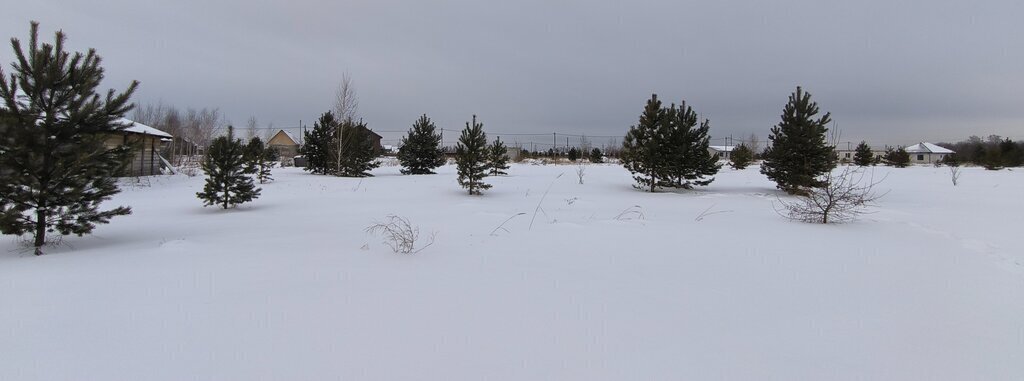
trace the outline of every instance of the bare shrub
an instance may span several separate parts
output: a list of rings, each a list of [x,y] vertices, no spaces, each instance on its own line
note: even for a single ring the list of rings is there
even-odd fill
[[[586,169],[586,165],[582,162],[580,162],[577,166],[576,172],[578,179],[578,183],[582,185],[583,183],[584,185],[584,178]]]
[[[420,233],[419,228],[412,225],[407,218],[402,217],[395,215],[388,215],[385,222],[376,222],[365,229],[366,232],[372,234],[381,234],[384,239],[383,243],[391,247],[395,253],[410,254],[414,254],[419,252],[433,244],[436,237],[436,232],[432,233],[427,244],[417,248],[417,242],[420,237]]]
[[[825,184],[818,188],[806,188],[792,201],[778,199],[783,208],[775,210],[781,215],[792,220],[811,223],[840,223],[854,221],[861,215],[866,213],[868,208],[875,205],[875,201],[885,195],[874,192],[874,187],[884,179],[875,181],[872,175],[865,179],[865,170],[851,167],[846,167],[839,173],[831,172],[822,176],[821,181]]]
[[[958,181],[961,174],[960,168],[955,166],[950,166],[949,168],[950,170],[951,180],[954,186],[958,186]]]

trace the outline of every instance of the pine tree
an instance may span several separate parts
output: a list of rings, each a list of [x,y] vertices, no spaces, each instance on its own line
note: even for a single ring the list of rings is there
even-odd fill
[[[304,170],[316,174],[330,174],[334,163],[331,160],[331,152],[333,152],[335,130],[338,128],[338,124],[332,112],[328,111],[321,115],[319,119],[315,122],[313,129],[304,133],[304,143],[300,149],[300,153],[305,157],[307,163]]]
[[[662,108],[662,104],[654,93],[647,103],[637,125],[631,126],[624,139],[621,157],[623,166],[632,173],[636,182],[634,186],[639,189],[648,188],[652,193],[663,178],[666,165],[666,158],[664,122],[667,116],[667,110]]]
[[[910,157],[908,152],[902,147],[896,148],[889,147],[884,155],[883,160],[886,164],[898,168],[903,168],[907,167],[910,163]]]
[[[870,146],[865,141],[861,141],[855,149],[855,153],[853,161],[855,165],[862,166],[868,166],[873,165],[874,158],[873,153]]]
[[[667,154],[666,178],[663,182],[664,186],[692,189],[694,185],[705,186],[713,182],[714,176],[721,167],[716,156],[710,153],[709,148],[710,139],[709,135],[710,122],[706,119],[697,126],[698,120],[697,113],[683,102],[677,110],[673,104],[667,111],[666,135],[668,139]]]
[[[370,138],[370,132],[365,123],[348,120],[341,123],[342,149],[340,153],[335,150],[331,155],[341,155],[340,161],[334,156],[341,166],[335,172],[336,176],[351,177],[363,177],[372,176],[369,171],[381,165],[376,159],[377,153]],[[336,143],[331,147],[337,147]]]
[[[218,205],[225,209],[246,202],[252,201],[260,195],[260,189],[255,187],[252,178],[248,176],[246,157],[246,147],[241,140],[234,137],[233,128],[228,126],[228,135],[216,138],[207,149],[201,166],[207,177],[203,190],[195,195],[204,201],[204,206]]]
[[[441,135],[435,132],[436,128],[432,121],[424,114],[416,121],[408,132],[407,136],[402,138],[397,157],[403,167],[401,174],[434,174],[433,169],[444,165],[446,161],[444,154],[441,148]]]
[[[508,151],[506,146],[501,141],[499,136],[487,149],[488,151],[488,161],[489,175],[493,176],[502,175],[507,175],[506,170],[509,169],[508,160]]]
[[[744,144],[741,143],[732,150],[730,156],[730,166],[735,169],[740,170],[745,169],[749,164],[753,162],[753,151]]]
[[[994,146],[986,148],[982,157],[981,162],[982,166],[987,170],[999,170],[1003,168],[1003,160],[1002,156],[1001,151],[998,146]]]
[[[115,177],[122,174],[132,154],[131,147],[106,148],[104,140],[130,126],[120,118],[134,106],[128,101],[138,85],[133,81],[123,93],[117,94],[113,89],[102,95],[96,92],[104,75],[100,57],[91,49],[86,53],[64,51],[65,35],[58,30],[53,43],[38,44],[38,23],[31,22],[28,52],[24,51],[18,38],[11,41],[16,59],[9,77],[0,68],[0,96],[4,104],[0,107],[0,233],[17,235],[32,234],[36,255],[41,255],[49,233],[84,235],[92,232],[96,224],[106,224],[113,217],[132,213],[129,207],[119,207],[104,211],[99,210],[100,204],[119,192]]]
[[[483,178],[487,176],[488,167],[488,151],[486,135],[482,129],[482,123],[477,123],[475,114],[471,124],[467,122],[466,128],[462,131],[459,141],[456,146],[456,160],[458,176],[458,183],[467,190],[470,195],[480,195],[482,190],[490,189],[491,185],[484,183]]]
[[[781,122],[771,130],[769,138],[771,145],[766,149],[760,171],[771,180],[777,183],[777,187],[791,194],[801,194],[806,192],[805,187],[821,187],[826,184],[819,178],[835,168],[837,159],[833,148],[826,143],[827,124],[831,121],[829,112],[817,119],[813,118],[819,111],[817,104],[811,100],[811,95],[802,91],[801,87],[797,87],[796,92],[791,95],[781,117]]]
[[[593,148],[589,154],[589,161],[592,163],[603,163],[603,156],[601,150],[597,148]]]
[[[581,155],[579,149],[578,151],[575,147],[571,147],[567,154],[567,158],[572,162],[574,162],[580,159]]]
[[[258,181],[263,184],[272,180],[271,171],[273,156],[277,154],[274,149],[264,144],[260,137],[257,136],[252,138],[246,146],[245,158],[246,162],[246,171],[251,174],[255,174]]]

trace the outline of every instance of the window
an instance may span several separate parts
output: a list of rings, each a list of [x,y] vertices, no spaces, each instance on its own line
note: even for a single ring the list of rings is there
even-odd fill
[[[923,161],[924,159],[924,155],[919,155],[921,154],[917,155],[917,160],[919,161]]]
[[[849,153],[845,153],[845,158],[850,158],[851,156],[851,154]]]

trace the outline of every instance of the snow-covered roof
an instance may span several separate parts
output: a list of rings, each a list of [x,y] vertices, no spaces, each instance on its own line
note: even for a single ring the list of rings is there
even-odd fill
[[[909,153],[929,153],[946,154],[950,154],[954,153],[954,151],[938,146],[934,144],[925,142],[922,142],[917,144],[912,145],[905,148],[905,151]]]
[[[165,138],[174,138],[170,134],[150,126],[135,122],[125,118],[121,118],[117,121],[123,124],[130,125],[130,127],[125,128],[124,131],[135,133],[158,136]]]
[[[720,152],[730,152],[737,146],[727,146],[729,145],[724,146],[710,145],[709,148]]]

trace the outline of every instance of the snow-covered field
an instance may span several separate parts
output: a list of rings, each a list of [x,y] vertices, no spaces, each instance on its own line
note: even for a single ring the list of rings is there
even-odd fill
[[[357,179],[309,175],[295,169],[278,169],[258,200],[229,211],[206,207],[194,196],[204,179],[179,176],[154,178],[150,187],[127,188],[107,205],[130,205],[135,212],[35,258],[11,237],[0,238],[0,380],[473,380],[896,379],[1021,380],[1024,370],[1024,170],[989,172],[966,167],[959,186],[952,187],[947,167],[876,168],[876,178],[889,174],[880,187],[889,191],[873,214],[848,225],[816,225],[786,221],[772,207],[781,193],[753,167],[739,172],[724,168],[714,183],[702,190],[649,194],[632,189],[630,173],[616,165],[590,165],[580,186],[573,166],[514,165],[507,177],[487,179],[495,186],[481,197],[469,197],[456,184],[453,166],[430,176],[400,176],[396,167],[377,168],[375,178]],[[415,255],[396,254],[363,229],[390,214],[407,217],[427,235],[436,231],[436,243]]]

